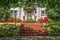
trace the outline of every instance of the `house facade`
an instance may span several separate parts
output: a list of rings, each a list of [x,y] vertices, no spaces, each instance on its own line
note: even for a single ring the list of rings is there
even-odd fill
[[[21,8],[17,7],[18,8],[10,8],[10,15],[13,17],[17,16],[15,17],[18,18],[19,18],[23,21],[28,19],[32,19],[37,21],[39,18],[43,18],[46,17],[46,10],[45,12],[46,8],[38,7],[34,8],[36,9],[31,13],[27,13],[24,9],[25,8]]]

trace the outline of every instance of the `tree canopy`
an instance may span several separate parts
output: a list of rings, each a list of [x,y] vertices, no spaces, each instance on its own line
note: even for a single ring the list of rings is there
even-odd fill
[[[8,15],[6,14],[10,15],[8,14],[9,12],[8,13],[9,8],[14,7],[24,7],[29,3],[34,3],[36,5],[34,6],[44,7],[48,8],[46,10],[49,17],[49,18],[54,19],[58,19],[59,21],[60,17],[60,0],[0,0],[0,15],[4,15],[6,15],[2,17],[4,18]],[[1,19],[2,16],[0,16]]]

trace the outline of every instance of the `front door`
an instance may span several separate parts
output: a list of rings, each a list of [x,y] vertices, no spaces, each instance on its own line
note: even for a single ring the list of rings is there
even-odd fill
[[[27,13],[27,19],[32,19],[32,14],[31,13]]]

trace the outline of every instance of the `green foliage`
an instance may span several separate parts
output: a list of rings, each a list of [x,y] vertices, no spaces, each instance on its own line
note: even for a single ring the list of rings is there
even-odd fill
[[[60,15],[59,17],[60,13],[60,8],[59,3],[60,5],[60,0],[50,0],[46,3],[49,4],[45,7],[47,7],[47,13],[50,19],[56,20],[59,21],[60,19]]]
[[[18,33],[18,28],[17,30],[18,27],[14,25],[10,24],[3,24],[1,25],[0,23],[0,36],[16,36]]]
[[[48,35],[53,35],[51,36],[56,35],[54,36],[59,35],[60,35],[60,25],[57,21],[57,23],[52,23],[54,22],[50,23],[47,23],[46,27],[48,32]]]
[[[27,12],[28,13],[32,13],[35,9],[34,5],[35,6],[33,3],[28,3],[24,8]]]
[[[48,13],[49,18],[55,20],[59,21],[60,20],[59,17],[60,19],[60,14],[53,9],[48,9],[47,13]]]
[[[1,15],[0,19],[5,19],[5,18],[8,18],[6,16],[9,16],[8,10],[9,10],[9,8],[11,8],[11,7],[26,7],[28,3],[33,3],[34,4],[37,4],[33,6],[46,7],[47,9],[46,11],[47,11],[47,13],[50,19],[54,19],[54,20],[60,20],[60,0],[0,0],[0,3],[1,5],[0,5],[0,15]],[[31,5],[32,5],[32,4]],[[4,8],[4,9],[3,8]],[[6,9],[7,8],[7,9]],[[3,9],[3,10],[2,9]],[[3,15],[3,16],[2,16]],[[2,18],[1,18],[2,17]]]
[[[32,19],[28,19],[26,20],[25,21],[25,22],[30,23],[36,22]]]
[[[7,19],[9,19],[9,10],[8,12],[9,8],[10,7],[6,6],[0,5],[0,20]]]

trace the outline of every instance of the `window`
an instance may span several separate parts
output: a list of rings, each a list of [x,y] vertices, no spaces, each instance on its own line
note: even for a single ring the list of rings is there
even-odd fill
[[[25,16],[23,16],[24,21],[25,20]]]
[[[10,15],[13,16],[17,14],[17,10],[10,10]]]
[[[21,9],[19,9],[19,17],[21,17]]]
[[[17,13],[17,10],[14,10],[14,13]]]
[[[36,16],[34,16],[35,21],[36,20]]]
[[[14,10],[14,15],[17,15],[17,10]]]
[[[13,13],[13,10],[10,10],[10,14],[12,17]]]
[[[13,10],[10,10],[10,13],[13,13]]]
[[[36,10],[35,8],[35,12],[36,14]]]
[[[27,12],[25,11],[24,15],[27,15]]]
[[[45,11],[41,11],[41,16],[44,16]]]

